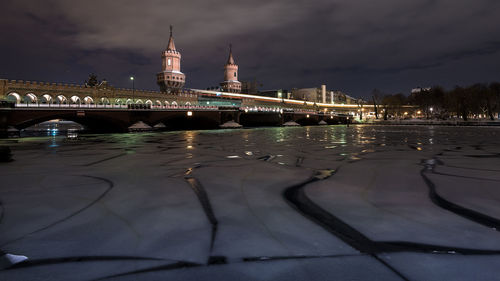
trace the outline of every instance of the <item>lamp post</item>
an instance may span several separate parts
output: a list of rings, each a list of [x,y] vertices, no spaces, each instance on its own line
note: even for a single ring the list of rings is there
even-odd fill
[[[132,75],[130,78],[131,82],[132,80],[133,91],[132,102],[135,103],[134,101],[135,97],[135,85],[134,81],[135,83],[135,79]]]

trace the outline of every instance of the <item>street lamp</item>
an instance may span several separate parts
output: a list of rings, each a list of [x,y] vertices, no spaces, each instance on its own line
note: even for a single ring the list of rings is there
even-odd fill
[[[130,78],[131,82],[132,80],[133,92],[133,96],[132,100],[134,104],[135,94],[135,82],[134,84],[135,79],[132,75]]]

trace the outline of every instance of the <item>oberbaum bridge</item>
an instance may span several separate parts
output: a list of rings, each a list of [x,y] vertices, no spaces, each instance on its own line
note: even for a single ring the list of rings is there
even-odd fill
[[[167,48],[162,54],[162,71],[156,75],[160,91],[150,91],[131,89],[115,88],[103,82],[95,86],[8,80],[0,79],[0,136],[6,136],[9,129],[21,130],[39,123],[55,119],[74,121],[95,132],[126,132],[131,125],[141,121],[151,126],[162,124],[168,129],[182,129],[217,128],[230,120],[245,126],[266,126],[281,125],[292,120],[300,125],[331,124],[344,123],[361,109],[359,104],[334,103],[333,97],[327,97],[326,86],[321,87],[320,102],[295,99],[253,95],[241,93],[242,83],[238,81],[238,66],[235,62],[230,47],[229,56],[224,68],[224,80],[220,85],[220,91],[214,91],[194,89],[183,89],[187,77],[181,71],[181,54],[176,49],[171,29]]]

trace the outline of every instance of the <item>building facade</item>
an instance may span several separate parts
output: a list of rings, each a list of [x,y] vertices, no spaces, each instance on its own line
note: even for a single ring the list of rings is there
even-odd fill
[[[327,90],[326,85],[321,85],[321,87],[309,88],[296,88],[292,89],[291,94],[291,98],[305,101],[317,103],[332,104],[357,104],[357,99],[350,96],[340,91],[331,90]]]
[[[185,84],[185,75],[181,71],[181,54],[176,49],[173,36],[172,27],[170,25],[170,36],[167,48],[162,54],[162,72],[157,74],[157,82],[160,88],[161,92],[178,92]]]

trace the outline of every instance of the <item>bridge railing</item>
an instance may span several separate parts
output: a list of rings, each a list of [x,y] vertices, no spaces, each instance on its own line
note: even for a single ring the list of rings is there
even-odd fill
[[[134,110],[138,109],[145,110],[149,109],[154,110],[191,110],[216,110],[220,109],[216,106],[202,105],[152,105],[146,108],[146,107],[129,108],[129,105],[122,105],[110,104],[106,105],[102,104],[54,104],[22,103],[15,104],[15,108],[55,108],[53,109],[61,108],[65,109],[69,108],[94,109],[127,109]]]

